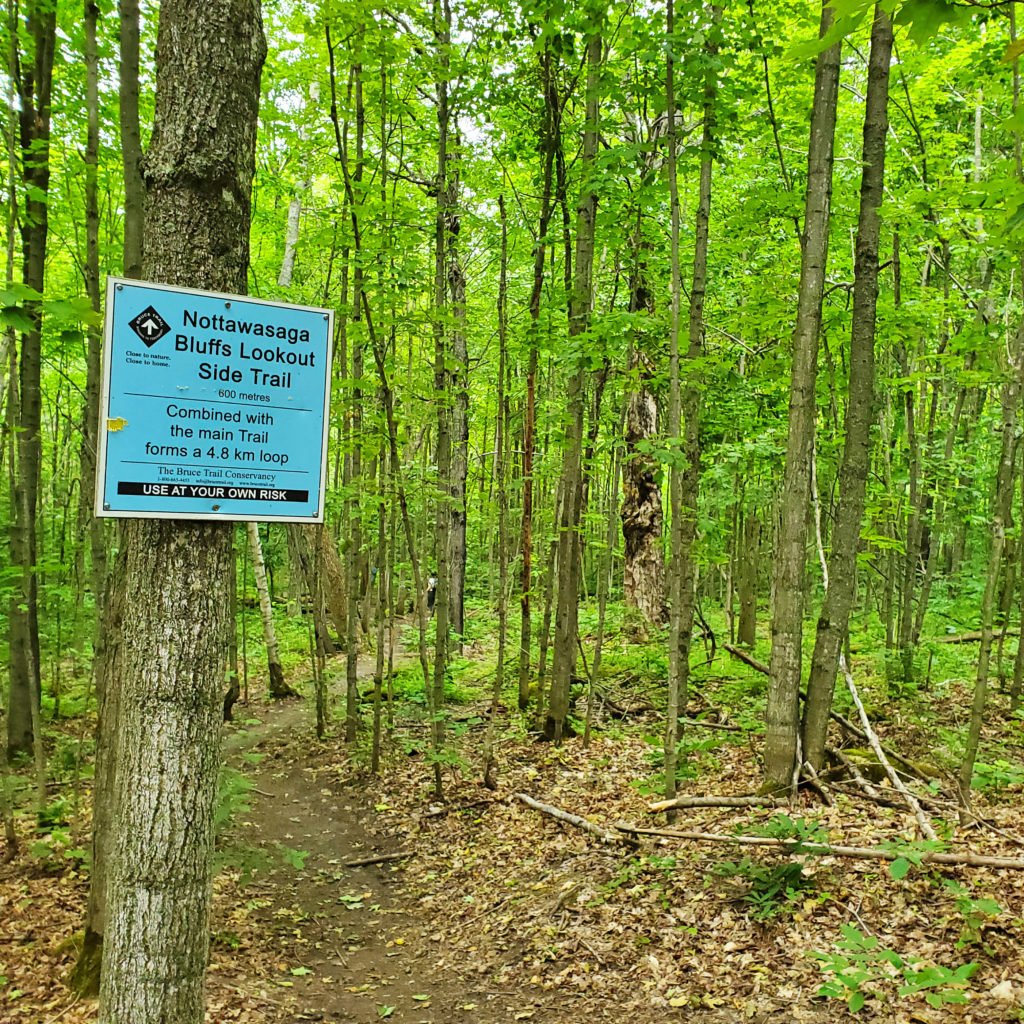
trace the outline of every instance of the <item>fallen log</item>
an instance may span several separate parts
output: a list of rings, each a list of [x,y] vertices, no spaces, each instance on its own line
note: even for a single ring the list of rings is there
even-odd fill
[[[790,801],[766,795],[738,795],[736,796],[683,796],[656,802],[648,805],[649,810],[656,813],[679,808],[728,808],[751,807],[773,807],[788,806]]]
[[[665,837],[699,842],[732,843],[740,845],[767,847],[789,853],[810,854],[867,860],[895,861],[904,855],[897,849],[870,848],[805,842],[757,836],[732,835],[694,831],[642,828],[620,823],[615,827],[628,835]],[[921,863],[932,863],[976,867],[986,867],[1013,870],[1024,870],[1024,860],[989,856],[969,853],[928,852],[921,855]]]
[[[983,638],[983,632],[979,630],[958,634],[948,635],[932,638],[930,642],[948,644],[958,644],[974,642],[980,642]],[[1002,630],[993,628],[992,635],[1019,636],[1021,632],[1017,629],[1009,629],[1004,632]]]
[[[536,800],[525,793],[515,793],[515,798],[530,808],[553,818],[563,823],[572,825],[596,837],[604,844],[619,844],[624,843],[635,848],[639,846],[639,842],[630,836],[604,830],[580,816]]]

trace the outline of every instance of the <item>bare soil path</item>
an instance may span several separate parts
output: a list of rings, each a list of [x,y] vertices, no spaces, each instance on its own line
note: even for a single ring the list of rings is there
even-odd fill
[[[495,1024],[532,1018],[555,1020],[554,1005],[542,1012],[535,993],[468,991],[457,975],[435,969],[444,952],[430,945],[431,921],[424,918],[416,894],[404,886],[402,861],[349,867],[347,862],[415,849],[415,835],[372,835],[366,824],[375,813],[339,738],[315,741],[309,706],[300,701],[260,708],[260,725],[239,727],[224,741],[228,761],[242,768],[252,784],[249,810],[235,817],[229,840],[242,864],[256,850],[263,865],[251,881],[234,884],[235,871],[218,883],[210,980],[211,1020],[229,1020],[232,1003],[257,1004],[266,1022],[341,1021],[365,1024],[383,1020],[424,1024]],[[251,1020],[254,1007],[239,1005],[238,1019]],[[243,758],[251,752],[262,756],[254,767]],[[255,711],[240,709],[240,719]]]

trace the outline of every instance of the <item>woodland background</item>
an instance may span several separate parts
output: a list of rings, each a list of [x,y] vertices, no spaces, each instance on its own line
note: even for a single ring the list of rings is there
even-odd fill
[[[640,700],[662,752],[653,788],[670,801],[692,773],[685,721],[702,699],[701,647],[710,665],[723,648],[753,669],[742,727],[753,739],[751,769],[768,801],[836,766],[827,731],[835,681],[861,684],[871,717],[885,721],[899,707],[940,709],[918,738],[964,825],[974,789],[1020,789],[1024,499],[1019,416],[1024,370],[1022,114],[1015,2],[729,3],[660,8],[630,3],[438,3],[269,3],[250,231],[249,294],[337,310],[326,527],[239,529],[233,623],[224,639],[226,712],[240,693],[239,644],[266,649],[271,695],[289,694],[273,631],[305,617],[319,737],[336,717],[350,745],[372,732],[371,769],[388,748],[394,653],[401,629],[416,652],[435,799],[462,764],[444,706],[481,641],[487,646],[489,719],[477,753],[486,783],[499,785],[498,710],[557,744],[591,728],[596,707]],[[154,89],[155,6],[10,2],[3,21],[5,268],[2,309],[3,484],[10,542],[0,554],[6,676],[5,825],[12,852],[31,805],[45,831],[53,758],[88,774],[88,743],[66,738],[99,708],[115,722],[120,531],[91,516],[97,423],[102,282],[107,274],[139,275]],[[328,659],[345,652],[343,706],[330,706]],[[374,699],[359,695],[359,650],[376,655]],[[599,703],[609,661],[636,685]],[[926,817],[916,817],[920,840],[940,842]],[[96,791],[104,787],[102,719]],[[434,607],[425,604],[428,577],[438,578]]]

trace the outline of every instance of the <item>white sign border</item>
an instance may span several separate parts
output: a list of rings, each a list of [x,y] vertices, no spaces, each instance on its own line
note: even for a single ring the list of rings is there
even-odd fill
[[[334,310],[265,299],[109,276],[106,285],[104,314],[104,334],[102,354],[102,374],[98,424],[94,511],[96,518],[127,519],[161,519],[168,520],[323,524],[325,511],[334,333]],[[114,292],[119,286],[137,287],[160,291],[315,313],[327,318],[327,341],[318,509],[315,516],[276,515],[209,512],[174,512],[125,510],[105,508],[108,429],[110,398],[111,355],[113,342],[113,318]]]

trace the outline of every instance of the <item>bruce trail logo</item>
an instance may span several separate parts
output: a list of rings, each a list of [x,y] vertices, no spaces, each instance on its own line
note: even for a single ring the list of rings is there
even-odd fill
[[[172,329],[151,304],[129,322],[129,326],[133,331],[147,347],[151,347],[168,333]]]

